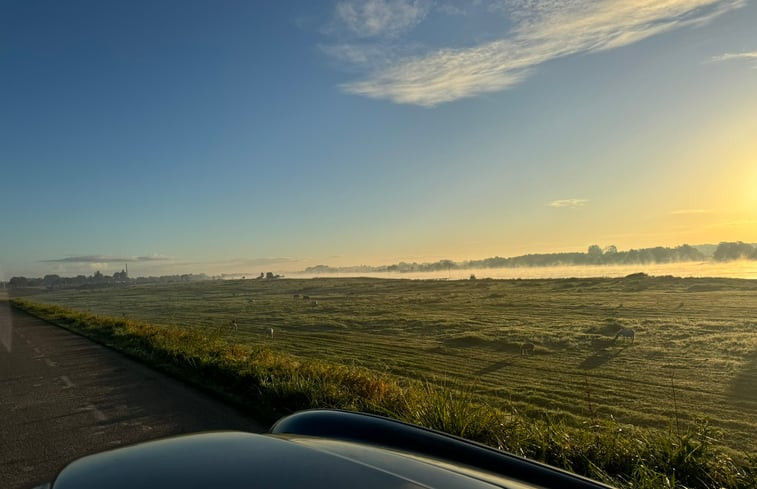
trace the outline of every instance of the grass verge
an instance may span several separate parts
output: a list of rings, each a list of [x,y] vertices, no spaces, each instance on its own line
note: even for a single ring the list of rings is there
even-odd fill
[[[219,330],[204,332],[80,312],[63,307],[16,299],[11,302],[17,308],[127,354],[146,364],[171,374],[241,405],[260,420],[269,422],[289,413],[308,408],[338,408],[385,415],[470,439],[621,487],[636,488],[685,487],[752,489],[757,488],[757,459],[749,457],[737,462],[718,450],[713,443],[719,435],[704,419],[682,434],[672,428],[664,433],[642,431],[619,425],[611,419],[594,418],[581,429],[570,426],[557,416],[548,412],[521,414],[514,408],[506,412],[481,403],[470,388],[415,382],[361,368],[300,358],[268,349],[227,342]]]

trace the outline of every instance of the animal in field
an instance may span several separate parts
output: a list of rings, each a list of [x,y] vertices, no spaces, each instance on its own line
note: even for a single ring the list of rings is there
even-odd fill
[[[318,301],[316,300],[312,300],[311,303],[311,305],[316,306],[318,305]]]
[[[521,355],[533,354],[535,349],[535,345],[532,343],[523,343],[521,346]]]
[[[232,330],[233,329],[234,331],[238,331],[238,325],[236,321],[237,320],[231,320],[229,324]]]
[[[273,338],[274,333],[274,329],[272,328],[267,328],[266,331],[266,335],[270,337],[271,338]]]
[[[294,299],[298,299],[300,298],[300,294],[294,294],[293,297]]]
[[[306,295],[303,295],[302,298],[304,300],[310,300],[310,296]]]
[[[635,333],[633,329],[629,328],[624,328],[620,330],[619,330],[614,338],[614,340],[621,338],[625,341],[626,341],[630,340],[633,344],[635,337]]]

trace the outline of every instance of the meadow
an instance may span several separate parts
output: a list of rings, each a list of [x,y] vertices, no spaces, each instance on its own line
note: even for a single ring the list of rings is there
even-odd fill
[[[757,282],[748,280],[700,278],[651,277],[639,274],[621,278],[588,278],[528,280],[400,280],[344,278],[212,281],[182,284],[51,290],[30,297],[33,301],[64,306],[91,313],[201,331],[223,340],[290,354],[299,357],[365,368],[402,379],[416,379],[462,389],[484,405],[525,416],[550,417],[578,427],[609,419],[619,427],[630,426],[682,432],[708,419],[716,443],[737,459],[754,454],[757,437]],[[634,342],[613,337],[624,326],[635,329]],[[535,344],[533,355],[521,355],[521,344],[528,342]]]

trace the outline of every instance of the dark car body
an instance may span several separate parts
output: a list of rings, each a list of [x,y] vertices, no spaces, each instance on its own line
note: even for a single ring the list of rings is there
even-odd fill
[[[279,488],[313,488],[358,487],[362,489],[421,488],[449,489],[458,488],[604,488],[608,486],[452,436],[382,417],[342,411],[314,410],[294,414],[277,422],[267,435],[238,432],[210,432],[163,439],[92,455],[73,462],[64,468],[48,487],[55,489],[209,488],[214,487],[228,489],[260,487]]]

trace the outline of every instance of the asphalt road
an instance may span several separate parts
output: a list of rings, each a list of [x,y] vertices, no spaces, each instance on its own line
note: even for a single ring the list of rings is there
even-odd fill
[[[6,302],[0,301],[0,489],[30,488],[39,482],[49,481],[66,463],[82,456],[116,447],[178,434],[201,431],[227,429],[260,432],[266,428],[233,408],[173,379],[139,364],[122,355],[69,332],[21,312],[12,310]]]

